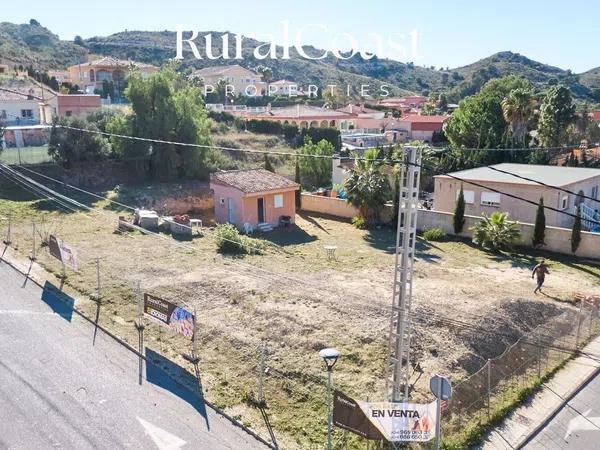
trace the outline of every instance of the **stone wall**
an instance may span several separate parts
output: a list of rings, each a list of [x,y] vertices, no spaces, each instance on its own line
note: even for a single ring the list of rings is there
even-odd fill
[[[453,214],[445,212],[424,210],[419,210],[417,222],[417,226],[420,231],[432,228],[441,228],[447,234],[454,235],[453,224]],[[565,254],[571,254],[571,229],[552,227],[546,226],[545,239],[546,244],[542,249]],[[589,258],[600,259],[600,234],[596,233],[581,232],[581,241],[576,255],[582,257]],[[521,232],[521,240],[518,244],[526,247],[531,246],[534,224],[522,223],[519,222],[518,225]],[[481,219],[479,217],[465,215],[465,224],[461,236],[470,238],[472,235],[470,228]]]

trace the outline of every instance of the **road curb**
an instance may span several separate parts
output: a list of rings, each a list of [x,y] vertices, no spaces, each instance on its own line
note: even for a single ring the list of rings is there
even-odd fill
[[[199,396],[206,405],[218,414],[253,437],[260,442],[274,450],[278,450],[278,447],[269,442],[253,431],[204,398]],[[148,363],[148,358],[128,343],[101,325],[95,322],[73,306],[73,311],[80,317],[100,330],[115,341],[137,356],[142,358]],[[39,281],[25,273],[11,261],[4,256],[0,259],[0,263],[4,262],[14,270],[26,277],[43,290],[42,284]],[[170,374],[157,365],[151,362],[155,366],[158,368],[176,383],[196,396],[197,392],[193,391],[186,385],[173,378]]]
[[[563,398],[564,398],[537,426],[514,446],[515,449],[521,449],[531,441],[564,407],[567,403],[593,380],[600,372],[600,367],[598,367],[584,379],[581,383],[566,394]]]

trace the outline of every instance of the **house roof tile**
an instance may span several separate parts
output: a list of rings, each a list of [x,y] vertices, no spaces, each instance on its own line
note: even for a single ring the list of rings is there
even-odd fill
[[[299,189],[299,185],[287,178],[264,169],[251,169],[249,170],[237,170],[216,172],[211,175],[211,182],[229,185],[245,193],[253,193],[277,190]]]

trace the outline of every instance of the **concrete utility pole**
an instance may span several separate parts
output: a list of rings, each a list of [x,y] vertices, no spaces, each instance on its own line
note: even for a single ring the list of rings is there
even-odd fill
[[[389,347],[390,355],[388,377],[386,384],[389,401],[400,402],[409,398],[410,345],[411,333],[411,319],[412,281],[416,234],[419,186],[420,180],[421,149],[407,146],[403,149],[400,179],[400,191],[398,197],[398,213],[395,270],[393,292],[392,310],[389,337]]]

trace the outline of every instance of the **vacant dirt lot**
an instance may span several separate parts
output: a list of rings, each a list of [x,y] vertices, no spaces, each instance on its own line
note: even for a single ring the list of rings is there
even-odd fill
[[[263,341],[268,345],[266,388],[267,411],[279,441],[287,448],[324,442],[324,372],[317,351],[326,346],[336,346],[343,355],[336,368],[335,381],[343,390],[359,399],[382,399],[392,289],[395,233],[387,228],[361,232],[345,222],[299,213],[296,228],[274,232],[260,237],[273,243],[262,256],[228,257],[217,255],[213,230],[208,227],[190,241],[175,241],[170,235],[148,236],[137,233],[115,233],[117,215],[130,214],[105,201],[76,196],[100,211],[87,213],[59,212],[46,201],[38,201],[18,188],[0,185],[0,216],[13,215],[13,245],[21,255],[28,255],[31,245],[31,219],[35,219],[42,234],[53,232],[78,249],[82,270],[69,274],[68,286],[83,294],[94,294],[96,275],[95,258],[100,258],[103,298],[99,321],[136,346],[138,338],[132,323],[136,313],[133,285],[139,281],[143,290],[195,309],[199,321],[202,387],[207,398],[222,406],[267,437],[267,433],[258,410],[251,405],[257,391],[259,348]],[[436,372],[446,373],[455,381],[480,368],[486,359],[499,355],[508,343],[567,308],[574,291],[597,292],[600,268],[549,254],[550,273],[544,295],[534,295],[530,272],[536,258],[525,255],[491,255],[465,242],[452,241],[433,243],[419,241],[414,286],[415,330],[413,354],[425,373],[415,384],[415,398],[427,398],[429,375]],[[146,344],[187,368],[181,354],[189,350],[189,342],[149,323]],[[38,247],[39,263],[50,271],[59,272],[59,264]],[[483,329],[500,331],[506,336],[498,337],[460,326],[461,321]],[[94,318],[97,305],[83,299],[77,306]],[[327,260],[323,245],[337,245],[337,260]],[[118,199],[131,198],[135,195],[121,187]]]

